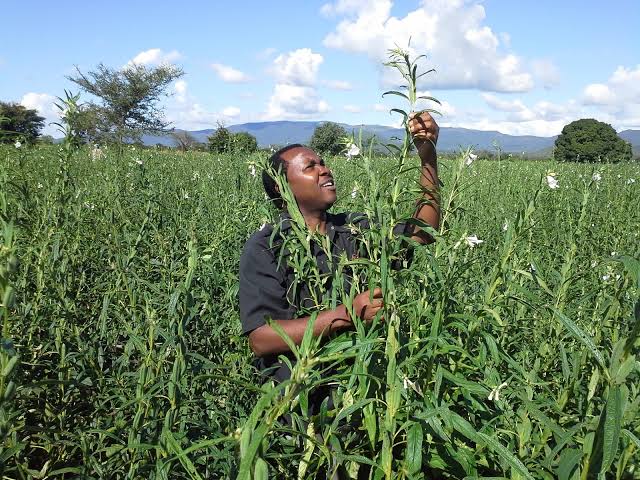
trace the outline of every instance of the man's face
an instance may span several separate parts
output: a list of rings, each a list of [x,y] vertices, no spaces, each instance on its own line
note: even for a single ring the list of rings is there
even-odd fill
[[[313,150],[303,147],[297,147],[285,152],[282,156],[287,166],[287,179],[301,212],[325,211],[333,205],[337,198],[335,184],[330,170],[326,167],[324,162]]]

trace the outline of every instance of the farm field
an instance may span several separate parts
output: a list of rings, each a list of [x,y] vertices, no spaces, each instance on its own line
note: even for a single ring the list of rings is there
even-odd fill
[[[320,344],[308,342],[300,348],[294,379],[279,389],[263,383],[255,368],[238,316],[238,262],[248,235],[278,217],[265,198],[259,174],[260,157],[135,149],[91,151],[7,146],[0,149],[0,292],[3,323],[0,393],[1,478],[310,478],[336,464],[353,478],[640,479],[640,364],[637,359],[640,329],[640,164],[580,164],[517,160],[465,162],[464,154],[441,158],[443,225],[435,245],[417,248],[408,270],[392,270],[386,266],[400,246],[387,244],[387,226],[364,234],[375,261],[352,266],[370,284],[383,284],[391,304],[387,319]],[[332,211],[364,212],[381,222],[411,213],[418,171],[398,172],[392,158],[327,158],[337,180],[338,200]],[[303,408],[311,387],[332,383],[335,408],[308,419]],[[347,301],[351,293],[335,291],[326,302]],[[292,426],[277,425],[276,418],[292,411]],[[548,175],[558,182],[551,189]]]

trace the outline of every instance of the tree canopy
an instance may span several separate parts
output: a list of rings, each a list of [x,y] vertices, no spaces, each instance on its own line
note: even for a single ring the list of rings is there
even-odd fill
[[[163,65],[152,67],[136,64],[129,65],[121,69],[110,68],[100,63],[93,72],[83,73],[76,67],[77,75],[67,77],[84,91],[96,97],[97,102],[91,102],[83,107],[84,119],[93,125],[85,125],[83,130],[99,141],[116,141],[121,142],[125,140],[136,141],[145,133],[166,133],[170,124],[164,119],[159,100],[166,95],[169,84],[181,77],[184,73],[181,68],[171,65]]]
[[[28,109],[22,105],[12,102],[0,102],[0,142],[5,143],[13,142],[19,139],[29,142],[34,141],[40,134],[40,132],[44,126],[45,118],[38,115],[37,111],[33,109]]]
[[[584,163],[595,162],[612,162],[627,161],[632,158],[632,146],[619,137],[614,129],[608,124],[592,119],[580,119],[569,124],[564,127],[561,134],[555,141],[554,158],[559,161],[572,161]]]
[[[220,123],[212,135],[208,137],[208,149],[213,153],[228,153],[232,152],[239,153],[251,153],[256,151],[258,146],[256,138],[247,132],[232,133]]]
[[[315,128],[314,132],[310,141],[310,147],[314,150],[320,153],[335,155],[339,154],[344,149],[343,140],[347,135],[346,130],[341,126],[332,122],[325,122]]]

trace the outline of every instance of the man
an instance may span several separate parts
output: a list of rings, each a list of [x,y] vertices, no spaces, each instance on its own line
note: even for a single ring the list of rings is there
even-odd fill
[[[268,317],[277,323],[297,346],[302,341],[310,316],[295,316],[301,306],[295,304],[305,297],[304,287],[297,300],[287,296],[293,279],[284,266],[278,264],[278,255],[269,243],[273,227],[268,226],[253,234],[246,243],[240,261],[240,315],[244,333],[248,334],[250,347],[259,360],[259,368],[266,370],[277,381],[283,381],[291,376],[288,367],[277,360],[279,355],[289,353],[289,348],[275,330],[265,323]],[[270,160],[273,167],[282,171],[309,230],[329,237],[333,256],[344,252],[353,257],[351,231],[348,227],[349,215],[333,215],[326,212],[337,200],[335,183],[330,170],[316,153],[307,147],[296,144],[284,148],[274,154]],[[436,146],[439,129],[431,115],[427,112],[410,117],[408,126],[421,161],[420,179],[423,195],[418,200],[414,217],[438,230],[440,218]],[[352,320],[345,305],[319,312],[313,327],[314,336],[323,337],[352,327]],[[366,291],[357,295],[353,300],[354,311],[364,322],[370,322],[383,306],[381,289],[377,288],[372,292]],[[418,227],[409,224],[401,226],[404,234],[423,244],[432,242],[431,237]],[[283,208],[276,182],[263,171],[263,182],[268,195]],[[327,268],[327,260],[322,258],[323,252],[319,249],[314,253],[319,264]]]

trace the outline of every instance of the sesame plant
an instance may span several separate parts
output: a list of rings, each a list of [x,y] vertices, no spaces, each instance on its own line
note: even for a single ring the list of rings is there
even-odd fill
[[[404,136],[384,155],[352,138],[351,155],[328,158],[340,191],[333,212],[357,212],[349,220],[358,244],[359,258],[330,258],[326,270],[312,261],[311,249],[328,251],[327,237],[307,230],[284,179],[278,176],[290,218],[285,220],[267,203],[256,171],[266,153],[248,157],[125,146],[115,149],[69,142],[54,146],[0,145],[0,316],[3,327],[0,354],[0,470],[6,479],[87,478],[139,479],[274,478],[385,478],[632,479],[640,476],[640,369],[638,359],[640,324],[640,211],[637,207],[640,168],[634,163],[592,165],[502,158],[499,163],[478,158],[469,148],[457,154],[439,153],[442,220],[433,245],[416,247],[397,230],[416,209],[418,161],[409,151],[410,139]],[[378,286],[384,291],[385,311],[369,325],[355,319],[353,329],[321,342],[308,333],[300,346],[291,345],[292,379],[277,385],[267,381],[252,367],[252,355],[241,332],[237,304],[239,255],[247,237],[269,222],[282,267],[295,272],[296,282],[311,285],[312,298],[300,308],[303,316],[344,303],[352,311],[355,295]],[[396,113],[402,117],[422,108],[417,90],[420,62],[399,50],[391,53],[389,68],[400,69],[407,86],[387,95],[403,102]],[[328,398],[316,411],[309,407],[319,391]],[[73,115],[72,97],[61,100],[64,110]]]

